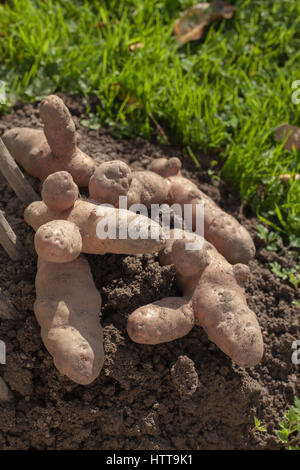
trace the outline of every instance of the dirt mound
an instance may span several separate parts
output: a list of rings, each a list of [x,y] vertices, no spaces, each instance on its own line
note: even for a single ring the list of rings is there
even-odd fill
[[[155,256],[88,256],[96,284],[103,297],[102,320],[105,337],[105,364],[100,376],[92,385],[85,387],[76,385],[58,373],[40,338],[39,329],[32,310],[35,297],[34,280],[36,272],[36,257],[33,247],[33,232],[23,221],[23,207],[1,177],[0,180],[0,208],[5,210],[7,218],[27,249],[24,259],[19,262],[12,262],[0,247],[0,286],[11,299],[18,311],[18,319],[0,322],[0,338],[7,344],[7,365],[0,365],[0,373],[13,392],[14,402],[0,406],[0,449],[7,449],[188,449],[275,449],[281,446],[273,434],[286,408],[292,404],[297,384],[297,367],[291,363],[292,343],[298,337],[299,309],[293,302],[297,291],[275,277],[268,269],[268,263],[275,256],[264,249],[256,238],[257,258],[250,263],[251,277],[247,287],[248,304],[256,313],[262,328],[265,344],[264,360],[255,368],[244,370],[234,365],[217,347],[210,343],[202,329],[195,327],[190,334],[182,339],[166,344],[154,346],[137,345],[130,341],[125,330],[127,315],[137,307],[169,295],[178,295],[173,267],[161,267]],[[145,168],[152,158],[164,156],[179,156],[183,161],[185,175],[191,178],[227,211],[243,222],[255,237],[258,219],[245,217],[237,196],[222,182],[212,181],[207,172],[208,158],[200,155],[202,169],[196,171],[191,160],[184,157],[179,149],[156,146],[140,138],[129,140],[119,140],[112,138],[107,130],[92,131],[79,126],[85,109],[79,100],[69,98],[65,101],[70,108],[82,137],[80,147],[94,158],[123,159],[134,168]],[[19,105],[12,114],[0,119],[0,136],[6,129],[16,126],[40,127],[37,107]],[[254,429],[255,415],[266,425],[267,432],[262,433]],[[39,181],[29,178],[38,191]]]

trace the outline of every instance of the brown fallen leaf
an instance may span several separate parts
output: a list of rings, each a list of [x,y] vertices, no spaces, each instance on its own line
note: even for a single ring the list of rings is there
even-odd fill
[[[145,46],[145,44],[140,42],[136,42],[138,43],[131,44],[129,47],[130,51],[133,51],[138,48],[144,48]]]
[[[284,148],[285,149],[290,151],[294,148],[298,151],[300,151],[300,128],[296,126],[290,125],[286,123],[278,127],[275,131],[275,139],[279,142],[285,141]]]
[[[195,40],[199,39],[202,35],[204,27],[216,20],[221,18],[230,19],[233,15],[235,7],[224,1],[214,1],[211,3],[200,3],[186,10],[184,14],[175,22],[174,28],[174,32],[177,40],[181,45],[189,41]]]

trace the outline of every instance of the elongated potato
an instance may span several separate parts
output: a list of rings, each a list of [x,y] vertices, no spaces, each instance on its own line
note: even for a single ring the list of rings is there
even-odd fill
[[[155,205],[167,205],[171,207],[178,207],[182,213],[182,218],[190,225],[188,229],[192,231],[198,230],[197,221],[199,212],[204,210],[204,238],[214,245],[221,254],[231,263],[247,263],[255,256],[255,246],[249,233],[235,218],[221,210],[218,206],[191,181],[181,175],[181,161],[177,158],[168,159],[160,158],[153,161],[150,165],[149,170],[137,171],[132,172],[127,164],[121,161],[103,162],[96,170],[90,181],[89,189],[91,197],[96,201],[112,203],[115,207],[119,207],[119,196],[127,196],[127,209],[136,204],[143,204],[148,210]],[[188,222],[188,215],[184,212],[188,206],[190,210],[192,219]]]
[[[150,170],[165,178],[165,183],[168,187],[168,195],[166,200],[160,202],[165,202],[171,206],[178,203],[184,211],[184,205],[192,204],[192,221],[190,229],[195,231],[196,227],[196,208],[198,204],[203,204],[204,210],[204,238],[215,246],[220,253],[232,264],[239,263],[243,263],[247,264],[255,255],[255,247],[252,238],[248,232],[235,218],[223,211],[215,204],[213,200],[204,193],[190,180],[182,176],[180,171],[181,165],[179,160],[175,158],[167,159],[162,158],[153,161],[149,167]]]
[[[48,177],[44,183],[42,193],[47,195],[45,201],[35,201],[26,208],[24,214],[25,221],[36,231],[44,224],[57,220],[65,220],[74,224],[78,227],[82,240],[82,252],[94,254],[116,253],[127,254],[140,254],[152,252],[161,247],[163,243],[163,235],[159,224],[145,216],[123,209],[98,205],[88,201],[76,199],[76,191],[70,181],[71,176],[65,179],[65,172],[58,172]],[[73,205],[64,210],[59,210],[61,206],[59,195],[62,194],[62,200],[70,205],[73,201]],[[68,199],[63,189],[70,187],[71,195]],[[54,203],[51,194],[57,194],[57,198]],[[46,206],[50,200],[50,207]],[[50,209],[55,206],[55,210]]]
[[[183,210],[185,204],[192,204],[192,225],[191,230],[196,230],[196,211],[197,205],[203,205],[204,211],[204,237],[208,242],[212,243],[215,247],[231,264],[240,263],[246,264],[255,256],[255,246],[249,233],[235,218],[221,210],[214,202],[214,201],[205,194],[193,183],[180,175],[169,178],[170,187],[168,204],[171,205],[176,203],[181,205]]]
[[[186,271],[181,260],[185,252],[185,239],[180,240],[174,240],[172,251],[173,259],[178,273],[177,280],[185,295],[190,294],[190,285],[195,286],[192,298],[192,304],[195,317],[195,324],[202,327],[206,331],[208,338],[212,341],[237,364],[243,367],[252,367],[259,363],[263,355],[263,340],[260,327],[255,314],[247,305],[244,288],[245,283],[250,271],[248,266],[242,264],[230,265],[220,253],[209,243],[205,241],[200,252],[195,251],[195,261],[199,267],[198,282],[195,284],[195,276],[186,275]],[[191,251],[188,256],[194,256]],[[194,267],[192,273],[196,272]]]
[[[184,298],[166,298],[138,309],[129,316],[127,329],[129,335],[133,341],[146,344],[154,344],[170,341],[188,333],[193,325],[193,316],[196,325],[201,326],[213,342],[236,363],[242,367],[252,367],[259,363],[263,355],[263,340],[260,327],[255,314],[248,306],[246,300],[244,286],[250,271],[247,265],[241,264],[230,265],[226,260],[209,242],[202,240],[202,248],[198,248],[200,238],[193,234],[178,230],[171,231],[171,236],[159,254],[161,265],[174,264],[176,268],[176,281],[183,293]]]
[[[247,276],[248,266],[239,264],[232,266],[220,255],[210,253],[211,261],[203,271],[193,295],[193,307],[195,314],[195,323],[203,328],[211,341],[212,341],[237,364],[243,367],[253,367],[261,361],[263,354],[263,340],[261,330],[255,314],[247,305],[243,284]]]
[[[133,341],[142,344],[157,344],[172,341],[187,335],[194,325],[194,314],[188,299],[175,297],[169,297],[148,305],[141,307],[136,310],[129,316],[127,324],[127,330],[130,337]]]
[[[14,128],[5,132],[2,138],[9,151],[13,157],[27,172],[43,181],[52,173],[62,170],[68,171],[73,177],[75,182],[80,186],[88,186],[88,183],[95,169],[95,161],[77,147],[77,139],[75,126],[70,113],[61,98],[55,95],[50,95],[41,102],[40,109],[40,115],[44,125],[44,130],[27,128]]]
[[[78,384],[87,385],[97,378],[103,365],[104,356],[103,347],[103,332],[99,320],[99,315],[101,304],[101,297],[94,284],[88,263],[82,255],[70,263],[51,263],[39,257],[38,264],[38,270],[36,278],[36,300],[34,306],[34,311],[41,328],[41,337],[48,351],[53,357],[55,365],[61,374],[65,375]]]

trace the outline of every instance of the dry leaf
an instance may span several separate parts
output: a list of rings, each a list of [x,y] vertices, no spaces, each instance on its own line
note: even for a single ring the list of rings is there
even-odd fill
[[[202,35],[204,27],[216,20],[223,18],[230,19],[233,15],[235,7],[224,1],[214,1],[211,3],[200,3],[186,10],[186,11],[175,23],[174,28],[174,32],[179,43],[179,44],[183,44],[189,41],[199,39]]]
[[[131,44],[129,47],[130,51],[133,51],[138,48],[144,48],[145,46],[145,44],[140,42],[136,42],[138,43]]]
[[[285,149],[290,151],[294,148],[298,151],[300,151],[300,128],[296,126],[290,125],[285,123],[278,127],[275,131],[275,139],[279,142],[285,141],[284,148]]]

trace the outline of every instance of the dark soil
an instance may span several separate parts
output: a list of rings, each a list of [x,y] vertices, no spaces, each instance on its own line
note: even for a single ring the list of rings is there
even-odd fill
[[[190,177],[219,204],[245,224],[255,238],[258,256],[250,263],[251,278],[247,286],[247,297],[249,305],[257,314],[264,335],[265,353],[262,362],[255,368],[243,370],[232,363],[218,348],[208,341],[205,333],[197,326],[183,339],[157,346],[146,346],[135,344],[129,340],[125,328],[127,315],[137,307],[169,295],[179,294],[174,282],[174,267],[160,267],[155,256],[88,256],[96,284],[103,297],[101,320],[105,335],[105,364],[100,376],[94,383],[86,387],[77,385],[59,374],[40,339],[39,328],[32,309],[35,296],[36,257],[33,246],[33,232],[24,222],[22,205],[1,177],[0,182],[0,205],[26,249],[24,259],[19,262],[12,262],[0,246],[0,287],[10,297],[18,312],[16,321],[1,320],[0,337],[7,344],[7,365],[0,365],[0,374],[13,392],[14,402],[0,406],[0,449],[155,449],[160,450],[183,449],[280,449],[280,444],[274,432],[297,391],[299,367],[291,363],[292,342],[299,337],[299,308],[292,301],[300,296],[294,289],[271,273],[267,264],[274,259],[285,265],[293,261],[268,252],[256,235],[257,218],[249,215],[249,210],[241,206],[239,199],[224,183],[213,180],[207,175],[208,158],[198,154],[203,170],[196,170],[191,159],[183,156],[179,149],[154,145],[140,138],[129,140],[115,140],[105,128],[98,131],[88,130],[80,125],[84,110],[81,101],[65,97],[81,136],[81,148],[95,158],[124,159],[135,168],[145,168],[151,159],[162,156],[179,156],[183,161],[186,176]],[[6,129],[16,126],[40,127],[38,108],[30,105],[16,107],[13,113],[0,119],[0,136]],[[254,425],[255,416],[266,426],[266,432],[259,432]],[[38,191],[40,182],[29,178]]]

